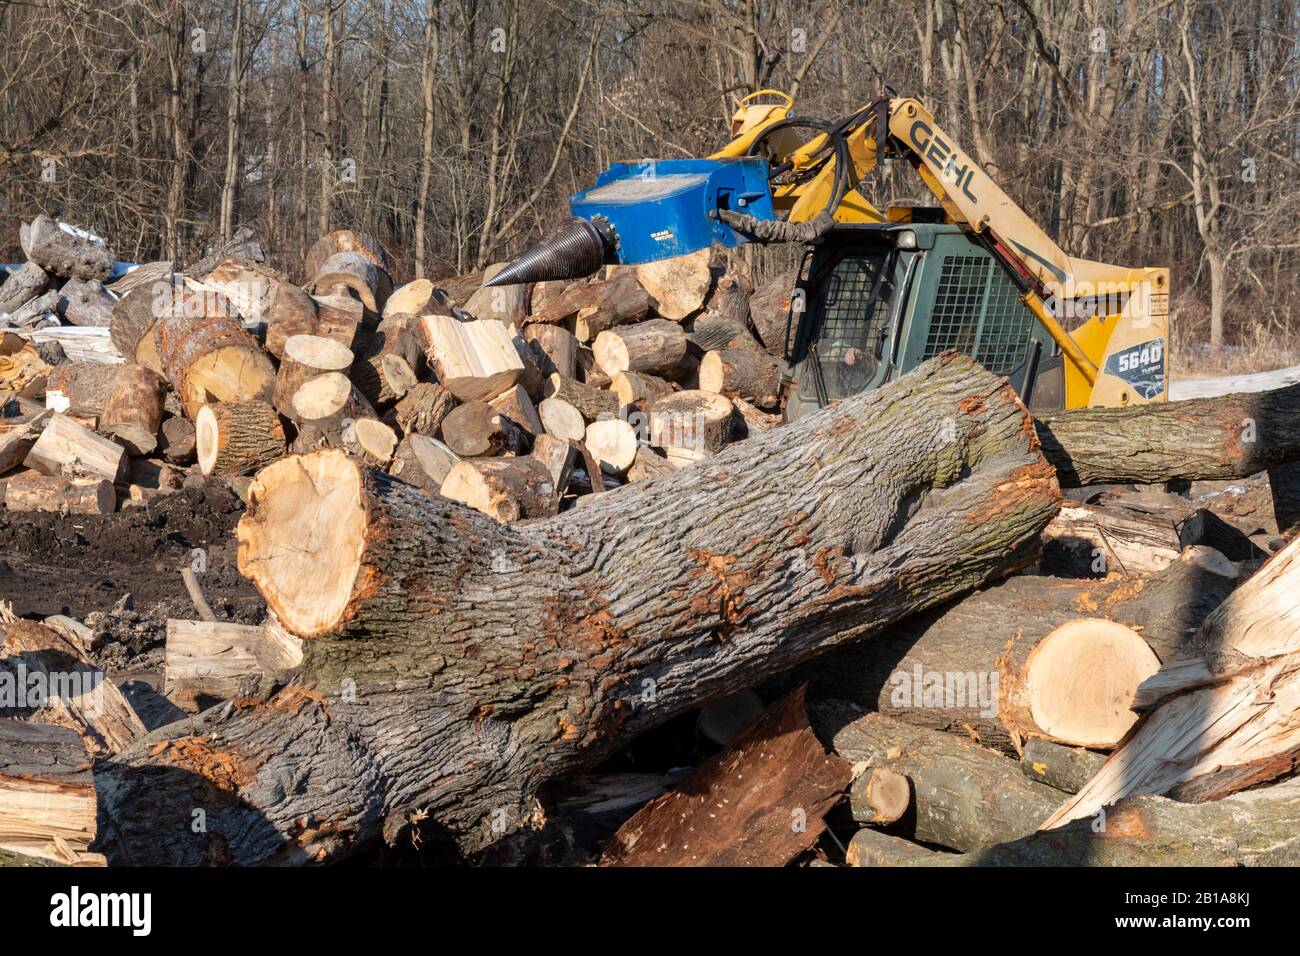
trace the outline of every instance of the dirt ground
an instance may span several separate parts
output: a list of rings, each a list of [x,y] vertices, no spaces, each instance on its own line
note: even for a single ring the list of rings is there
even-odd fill
[[[92,627],[95,662],[111,673],[160,671],[166,619],[170,617],[196,618],[178,569],[195,565],[202,590],[218,619],[255,625],[264,617],[264,603],[253,587],[236,569],[234,528],[244,509],[241,501],[224,482],[210,481],[199,487],[183,489],[146,506],[130,508],[106,517],[93,516],[0,512],[0,600],[9,601],[18,616],[37,618],[64,613]]]

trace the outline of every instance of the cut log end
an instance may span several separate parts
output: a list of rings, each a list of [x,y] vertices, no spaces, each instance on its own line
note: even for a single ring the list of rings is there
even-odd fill
[[[349,602],[359,570],[367,520],[359,467],[341,450],[330,449],[310,454],[287,457],[266,467],[255,476],[249,488],[247,512],[237,527],[239,571],[256,584],[279,620],[292,633],[307,638],[336,627]]]
[[[1030,712],[1036,725],[1054,741],[1086,747],[1107,748],[1115,745],[1138,718],[1130,708],[1138,685],[1160,668],[1157,656],[1133,629],[1104,619],[1083,619],[1066,623],[1043,639],[1033,652],[1027,664],[1027,688]]]

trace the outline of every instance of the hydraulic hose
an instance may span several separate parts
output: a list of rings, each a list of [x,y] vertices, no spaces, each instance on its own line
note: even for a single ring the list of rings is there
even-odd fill
[[[826,233],[834,224],[833,216],[848,191],[851,156],[842,130],[825,121],[811,118],[788,118],[766,128],[751,143],[748,154],[755,155],[763,142],[776,132],[788,128],[800,128],[813,129],[825,135],[834,152],[836,165],[834,186],[824,209],[813,219],[803,222],[758,219],[750,214],[728,209],[718,210],[718,217],[729,226],[756,242],[767,243],[809,242]]]

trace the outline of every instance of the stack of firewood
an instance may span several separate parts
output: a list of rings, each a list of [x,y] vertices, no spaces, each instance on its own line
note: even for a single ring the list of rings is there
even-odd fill
[[[9,381],[10,410],[0,442],[0,472],[27,466],[4,482],[8,508],[101,513],[180,488],[188,472],[231,479],[242,488],[248,476],[286,454],[335,447],[424,490],[458,500],[504,521],[553,515],[580,496],[661,474],[710,456],[749,431],[778,424],[784,328],[776,337],[778,296],[758,297],[760,322],[752,322],[749,284],[712,266],[708,252],[660,264],[614,269],[596,281],[480,289],[492,272],[446,281],[449,291],[421,279],[394,289],[385,254],[365,236],[341,229],[322,238],[306,257],[303,286],[248,256],[209,257],[202,271],[131,270],[106,289],[100,282],[116,267],[105,243],[84,232],[40,217],[24,230],[30,260],[0,287],[13,331],[4,351],[26,358],[25,377]],[[103,328],[123,362],[64,361],[32,346],[31,326],[59,319]],[[93,282],[99,304],[93,314],[71,302],[69,287]],[[77,277],[41,296],[52,274]]]

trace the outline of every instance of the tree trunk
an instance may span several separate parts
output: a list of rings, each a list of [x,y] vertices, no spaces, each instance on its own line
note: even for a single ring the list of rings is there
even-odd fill
[[[1016,762],[957,736],[917,727],[877,713],[861,714],[846,702],[828,701],[812,706],[813,725],[839,755],[852,763],[902,772],[912,783],[915,818],[911,834],[920,841],[963,851],[977,850],[1031,834],[1066,798],[1066,794],[1027,779]]]
[[[1300,809],[1300,779],[1238,794],[1211,803],[1189,804],[1149,795],[1125,798],[1104,812],[1052,830],[1041,831],[1014,842],[963,855],[938,854],[921,865],[958,866],[1045,866],[1188,867],[1300,866],[1300,832],[1294,824]]]
[[[1102,619],[1130,627],[1163,661],[1174,657],[1205,618],[1230,594],[1237,582],[1237,569],[1214,551],[1192,548],[1162,571],[1131,579],[1077,581],[1035,576],[1016,576],[965,598],[950,607],[908,620],[884,632],[877,641],[834,651],[793,676],[797,679],[813,678],[817,695],[844,699],[911,724],[975,738],[985,746],[1018,755],[1026,738],[1045,735],[1024,703],[1031,670],[1025,663],[1047,635],[1081,619]],[[1058,686],[1063,698],[1095,712],[1095,722],[1126,715],[1125,728],[1137,718],[1128,713],[1122,687],[1131,695],[1141,677],[1116,655],[1093,660],[1086,680],[1072,670],[1069,661],[1045,659],[1032,667],[1041,686]],[[1144,649],[1121,637],[1121,643],[1139,660]],[[1113,746],[1124,728],[1116,726],[1118,733],[1105,743]]]
[[[695,706],[762,680],[833,644],[874,636],[895,622],[1033,562],[1040,532],[1057,507],[1056,480],[1033,444],[1028,418],[1005,384],[963,357],[947,354],[894,383],[738,445],[700,467],[629,488],[556,518],[511,527],[352,464],[338,451],[285,459],[255,477],[239,532],[239,563],[290,632],[307,639],[305,662],[274,700],[209,711],[187,725],[168,728],[100,770],[109,848],[122,859],[186,864],[217,857],[242,864],[323,859],[381,834],[393,840],[419,814],[471,850],[494,840],[493,821],[517,826],[541,783],[597,762],[644,730]],[[206,833],[194,833],[188,824],[193,806],[209,806]],[[304,542],[301,517],[310,512],[320,534]],[[956,441],[941,423],[958,421]]]
[[[1056,466],[1061,484],[1066,487],[1123,483],[1154,484],[1179,479],[1191,480],[1241,478],[1300,458],[1300,384],[1267,391],[1109,409],[1080,409],[1037,419],[1036,426],[1044,455]]]

